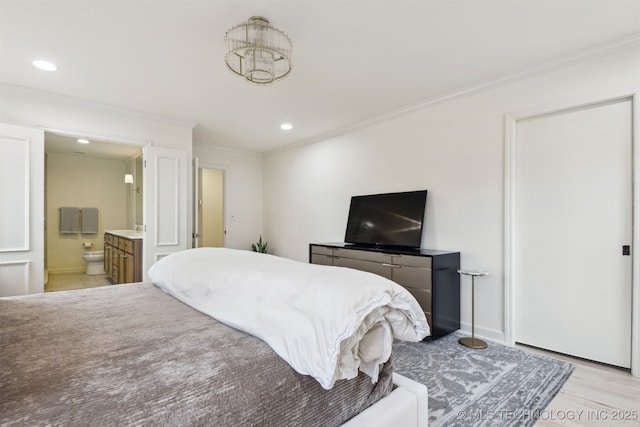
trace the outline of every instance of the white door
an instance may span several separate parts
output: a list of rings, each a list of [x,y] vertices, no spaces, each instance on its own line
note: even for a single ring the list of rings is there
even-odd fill
[[[170,149],[148,146],[143,149],[144,218],[143,264],[144,280],[148,281],[148,269],[159,259],[174,252],[187,249],[188,239],[187,197],[188,185],[188,175],[187,152],[183,150]]]
[[[0,297],[44,292],[44,131],[0,123]]]
[[[632,106],[630,100],[621,100],[516,122],[515,243],[515,337],[518,342],[613,365],[629,368],[631,355],[631,256],[623,256],[623,245],[632,245]]]

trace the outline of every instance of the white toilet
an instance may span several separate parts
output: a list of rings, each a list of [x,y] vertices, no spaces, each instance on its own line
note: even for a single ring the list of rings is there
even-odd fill
[[[83,258],[87,263],[87,268],[86,275],[101,275],[105,274],[104,267],[104,251],[87,251],[83,253]]]

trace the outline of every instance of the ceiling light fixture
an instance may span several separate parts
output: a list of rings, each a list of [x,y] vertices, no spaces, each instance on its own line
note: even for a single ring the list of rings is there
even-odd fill
[[[55,71],[58,69],[56,65],[48,61],[44,60],[34,60],[32,64],[37,68],[46,71]]]
[[[78,139],[77,142],[83,144],[89,144],[90,142],[89,140],[85,139]]]
[[[265,17],[253,16],[248,21],[231,27],[225,34],[227,49],[225,60],[228,69],[237,75],[243,77],[249,82],[259,85],[267,85],[288,75],[291,70],[292,43],[288,36],[282,31],[270,24]]]
[[[293,128],[292,124],[288,123],[284,123],[279,127],[284,130],[291,130]]]

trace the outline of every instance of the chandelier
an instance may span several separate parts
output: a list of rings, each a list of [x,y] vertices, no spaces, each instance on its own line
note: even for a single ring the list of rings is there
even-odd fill
[[[247,21],[232,27],[225,33],[225,39],[227,50],[225,61],[228,69],[237,75],[243,77],[249,82],[260,85],[267,85],[288,75],[291,70],[291,63],[292,43],[288,36],[282,31],[270,24],[265,17],[253,16]]]

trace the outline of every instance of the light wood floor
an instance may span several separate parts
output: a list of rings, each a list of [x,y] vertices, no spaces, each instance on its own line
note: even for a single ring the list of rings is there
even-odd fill
[[[106,275],[87,276],[87,275],[80,273],[64,273],[60,274],[49,274],[48,282],[45,287],[45,292],[50,292],[82,289],[89,288],[112,285],[112,284]]]
[[[629,371],[601,364],[550,352],[522,345],[515,346],[522,350],[569,362],[575,364],[575,369],[560,391],[542,413],[535,427],[558,426],[640,426],[640,378],[633,378]]]

